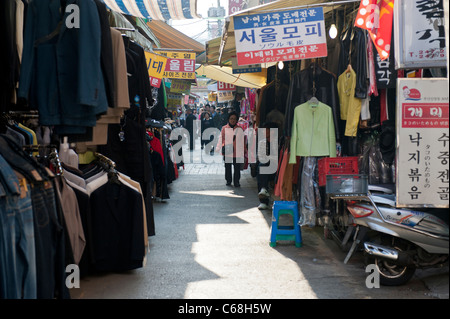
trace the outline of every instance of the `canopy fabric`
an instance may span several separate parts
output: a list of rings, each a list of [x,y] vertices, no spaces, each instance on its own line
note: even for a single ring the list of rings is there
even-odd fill
[[[169,25],[162,21],[153,20],[147,22],[147,25],[160,42],[160,48],[171,49],[188,50],[192,50],[199,55],[205,51],[205,46],[201,43],[193,39],[186,35]]]
[[[224,66],[222,67],[215,65],[201,65],[196,71],[197,77],[204,76],[210,79],[223,82],[232,84],[236,86],[251,88],[260,88],[266,84],[267,74],[267,69],[262,69],[262,72],[254,73],[250,73],[232,74],[232,68]]]
[[[171,19],[173,20],[196,19],[202,18],[197,13],[197,0],[101,0],[112,10],[124,14],[152,20],[167,20]]]

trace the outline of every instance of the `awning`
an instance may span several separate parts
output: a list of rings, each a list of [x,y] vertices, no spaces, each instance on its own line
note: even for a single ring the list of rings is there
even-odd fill
[[[197,14],[197,0],[101,0],[112,10],[124,14],[154,20],[167,20],[171,19],[175,20],[194,19],[199,19],[202,17]]]
[[[261,5],[240,11],[232,15],[226,17],[226,20],[223,33],[221,39],[221,43],[219,51],[218,65],[225,65],[231,56],[236,55],[234,28],[234,23],[232,17],[245,15],[258,14],[269,12],[288,10],[292,10],[300,8],[306,8],[312,6],[324,6],[324,13],[332,10],[333,6],[336,7],[342,4],[349,3],[358,2],[361,0],[326,1],[328,0],[280,0]]]
[[[205,46],[201,43],[196,41],[162,21],[153,20],[148,22],[147,21],[147,26],[151,29],[152,33],[156,36],[160,44],[160,48],[168,49],[191,50],[195,52],[199,55],[205,51]]]
[[[212,65],[219,65],[219,60],[220,52],[222,41],[222,37],[218,37],[206,42],[206,59],[205,64]],[[235,47],[231,47],[222,52],[221,66],[232,66],[232,60],[230,59],[236,56]]]
[[[262,69],[262,72],[252,73],[232,74],[232,68],[224,66],[222,67],[215,65],[201,65],[196,71],[197,77],[204,76],[207,78],[232,84],[236,86],[251,88],[260,88],[266,84],[267,76],[267,69]]]

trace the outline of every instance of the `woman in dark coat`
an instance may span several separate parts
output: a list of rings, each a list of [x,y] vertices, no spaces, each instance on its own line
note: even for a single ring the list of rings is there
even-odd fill
[[[211,145],[207,145],[214,139],[214,135],[209,135],[208,131],[204,137],[204,134],[205,130],[209,128],[215,128],[214,123],[212,118],[209,112],[203,112],[202,114],[203,116],[201,122],[201,149],[204,149],[205,146],[208,146],[208,149],[205,149],[205,153],[209,153],[208,152],[212,155],[214,154],[214,147]]]

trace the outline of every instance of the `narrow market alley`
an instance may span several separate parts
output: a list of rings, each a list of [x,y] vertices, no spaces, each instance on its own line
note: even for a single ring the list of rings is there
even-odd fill
[[[250,176],[250,169],[243,171],[240,188],[225,185],[223,163],[209,164],[201,163],[202,152],[198,144],[192,154],[185,148],[183,156],[193,155],[194,161],[179,170],[180,177],[170,185],[170,199],[163,202],[154,202],[155,223],[156,235],[149,238],[149,250],[145,267],[130,272],[98,274],[82,278],[78,289],[71,289],[71,296],[75,299],[204,299],[284,299],[397,298],[435,298],[446,291],[433,291],[420,277],[415,277],[407,285],[396,287],[367,288],[362,256],[355,256],[346,266],[343,262],[345,255],[332,240],[323,239],[323,227],[302,228],[303,246],[297,249],[292,241],[280,242],[273,248],[269,246],[271,210],[261,211],[257,209],[258,202],[256,180]],[[448,272],[445,278],[430,276],[431,280],[446,280],[448,297]]]

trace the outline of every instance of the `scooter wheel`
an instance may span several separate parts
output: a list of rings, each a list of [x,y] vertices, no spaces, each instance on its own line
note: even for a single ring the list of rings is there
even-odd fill
[[[370,257],[367,257],[366,262],[368,264],[374,264],[379,272],[380,277],[380,284],[384,286],[398,286],[402,285],[406,283],[411,279],[414,274],[416,269],[414,266],[410,266],[400,265],[386,259]]]

